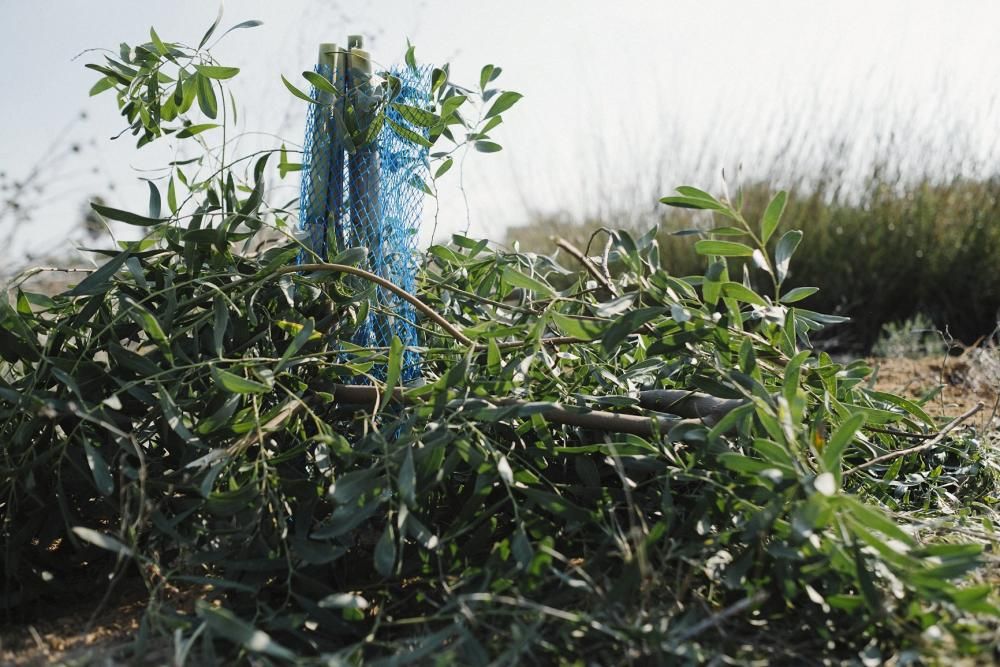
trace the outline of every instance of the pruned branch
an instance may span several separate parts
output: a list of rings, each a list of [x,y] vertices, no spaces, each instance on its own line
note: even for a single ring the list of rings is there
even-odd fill
[[[721,399],[703,393],[678,390],[653,390],[639,393],[640,406],[644,408],[677,415],[677,418],[631,415],[599,410],[592,410],[556,404],[541,414],[552,423],[603,431],[634,434],[644,437],[652,437],[657,434],[665,434],[672,428],[682,423],[702,424],[711,427],[730,411],[745,404],[745,400]],[[382,391],[375,386],[338,384],[333,387],[334,400],[363,405],[376,405],[382,397]],[[530,401],[509,397],[485,399],[497,406],[528,406]],[[392,400],[406,404],[419,401],[401,388],[396,388],[392,394]]]
[[[730,412],[748,403],[744,399],[723,399],[703,393],[684,390],[648,390],[639,392],[640,406],[647,409],[674,414],[685,418],[696,419],[708,426],[713,426]]]
[[[980,402],[973,407],[951,421],[944,427],[931,439],[919,445],[904,449],[890,452],[867,461],[846,471],[843,475],[846,477],[873,466],[902,457],[917,453],[932,448],[937,445],[953,430],[959,425],[983,409],[984,403]]]
[[[564,238],[553,237],[556,246],[565,251],[573,257],[604,287],[615,297],[619,296],[620,294],[615,285],[599,271],[598,267],[581,251]]]

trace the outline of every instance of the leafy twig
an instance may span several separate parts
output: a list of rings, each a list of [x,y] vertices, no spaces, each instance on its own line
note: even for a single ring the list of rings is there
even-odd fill
[[[891,452],[877,457],[848,470],[844,473],[845,477],[875,465],[929,449],[940,443],[952,430],[984,408],[984,402],[979,403],[951,421],[931,439],[917,446]]]

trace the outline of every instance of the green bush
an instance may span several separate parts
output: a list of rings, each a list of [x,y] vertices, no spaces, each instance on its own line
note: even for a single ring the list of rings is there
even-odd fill
[[[853,322],[833,330],[838,348],[864,352],[872,347],[884,325],[926,314],[937,328],[968,344],[995,330],[1000,312],[1000,272],[992,270],[1000,254],[1000,178],[977,180],[958,179],[941,183],[928,180],[915,184],[887,184],[880,179],[884,169],[876,169],[859,195],[846,195],[825,179],[791,189],[785,216],[806,233],[788,284],[821,288],[810,304],[819,310],[849,316]],[[705,260],[690,252],[691,237],[671,235],[691,228],[705,232],[720,221],[673,210],[661,213],[658,237],[666,266],[676,275],[702,274],[705,269]],[[507,243],[517,241],[521,250],[554,251],[550,236],[563,236],[583,247],[600,226],[616,227],[615,220],[576,222],[568,215],[557,215],[507,230]],[[757,182],[743,188],[744,211],[749,219],[757,219],[768,202],[769,185]]]
[[[880,335],[872,349],[872,354],[877,357],[890,358],[921,358],[931,356],[941,356],[947,353],[946,346],[941,334],[926,316],[920,314],[901,323],[889,323],[884,326]]]
[[[245,157],[207,151],[201,159],[221,168],[187,180],[189,197],[162,218],[95,205],[102,215],[145,227],[146,238],[106,251],[107,262],[72,289],[51,297],[13,286],[0,311],[0,610],[24,618],[65,602],[69,581],[94,595],[112,578],[141,577],[151,595],[142,630],[119,658],[140,661],[153,642],[167,643],[174,662],[276,664],[633,664],[767,661],[797,663],[823,657],[867,660],[977,656],[987,660],[1000,615],[981,551],[993,539],[996,451],[968,433],[941,431],[917,403],[867,388],[864,363],[841,364],[809,346],[809,336],[837,319],[800,306],[812,291],[787,287],[788,266],[802,232],[780,226],[785,195],[778,193],[759,222],[695,188],[680,188],[671,205],[714,211],[731,224],[728,237],[699,240],[694,249],[710,260],[706,275],[684,280],[666,269],[658,240],[611,231],[605,256],[578,254],[576,271],[544,255],[489,250],[487,241],[459,237],[427,250],[415,295],[424,341],[420,383],[399,384],[404,347],[364,348],[348,344],[371,304],[374,276],[363,269],[364,249],[346,249],[330,262],[291,264],[301,247],[288,237],[286,205],[269,201],[267,153],[244,171]],[[153,107],[160,101],[157,66],[191,54],[156,38],[128,68],[149,83],[111,82],[126,116],[135,91]],[[753,255],[765,288],[756,291],[739,279],[732,259]],[[205,591],[193,610],[174,607],[167,592],[178,585]],[[253,240],[266,229],[285,239],[255,253]],[[143,142],[167,130],[138,115]],[[934,440],[924,449],[907,448],[913,437]]]

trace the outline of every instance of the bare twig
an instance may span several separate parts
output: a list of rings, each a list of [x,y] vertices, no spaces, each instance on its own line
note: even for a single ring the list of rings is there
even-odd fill
[[[580,263],[602,286],[609,290],[613,296],[618,297],[620,293],[612,282],[604,275],[600,271],[596,265],[581,251],[564,238],[551,237],[557,247],[564,250]]]
[[[844,473],[845,477],[851,475],[875,465],[929,449],[940,443],[952,430],[984,408],[984,403],[980,402],[973,407],[951,421],[944,427],[931,439],[919,445],[905,449],[893,451],[879,456],[848,470]]]
[[[605,260],[604,273],[595,265],[593,261],[566,239],[559,237],[551,237],[557,247],[564,250],[573,257],[605,288],[615,297],[621,296],[620,292],[614,284],[607,272],[606,259]],[[654,333],[655,330],[651,324],[647,322],[641,326],[641,330],[647,333]]]
[[[872,426],[865,426],[864,430],[871,432],[906,438],[925,440],[929,440],[937,437],[937,434],[931,433],[930,434],[916,433],[897,429],[876,427]]]
[[[553,336],[540,338],[540,342],[544,345],[550,345],[555,346],[567,344],[573,344],[587,342],[585,339],[572,336]],[[531,343],[531,341],[517,340],[498,343],[499,349],[507,349],[523,347]]]
[[[345,273],[361,277],[377,284],[410,303],[422,313],[440,326],[457,340],[468,346],[475,346],[474,342],[442,316],[429,306],[416,297],[389,281],[368,271],[352,266],[327,263],[310,263],[295,266],[283,267],[275,272],[277,275],[302,271],[327,271]]]
[[[257,428],[247,434],[228,448],[228,453],[233,456],[245,450],[251,446],[262,442],[265,436],[283,428],[286,422],[305,406],[305,402],[300,399],[289,401],[270,419],[262,425],[258,424]]]
[[[744,598],[715,614],[701,621],[679,635],[677,641],[682,643],[688,641],[698,635],[718,625],[729,618],[740,613],[765,601],[770,596],[764,591],[759,591],[753,595]]]

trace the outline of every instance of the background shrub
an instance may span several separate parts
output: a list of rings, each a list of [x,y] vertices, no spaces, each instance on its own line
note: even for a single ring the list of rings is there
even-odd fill
[[[961,342],[970,343],[994,330],[1000,308],[1000,272],[993,270],[1000,253],[1000,177],[938,181],[927,178],[911,184],[885,180],[885,168],[874,168],[861,192],[853,194],[841,189],[831,177],[800,183],[790,191],[785,218],[805,233],[788,283],[793,286],[815,286],[821,289],[808,303],[817,310],[851,316],[852,323],[832,329],[825,342],[829,347],[868,352],[885,324],[925,315],[937,326]],[[540,217],[508,231],[507,243],[517,242],[522,250],[554,251],[555,245],[549,237],[562,236],[583,247],[598,228],[656,223],[664,264],[675,275],[702,274],[705,269],[705,259],[691,251],[692,237],[675,233],[687,230],[703,231],[725,223],[700,212],[665,208],[641,220],[578,218],[566,213]],[[741,189],[746,217],[755,221],[762,214],[772,187],[768,182],[754,182]]]

